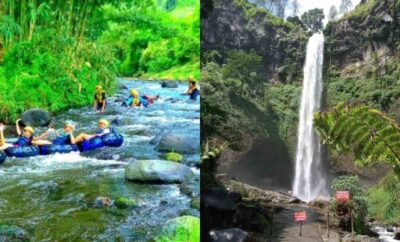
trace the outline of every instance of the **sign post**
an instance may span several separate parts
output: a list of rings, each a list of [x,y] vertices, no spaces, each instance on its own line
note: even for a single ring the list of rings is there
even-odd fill
[[[327,212],[327,238],[329,238],[329,229],[330,223],[329,218],[330,220],[329,215],[329,207],[328,205]]]
[[[307,220],[307,216],[306,211],[296,211],[294,215],[295,221],[300,223],[300,227],[299,236],[302,236],[302,222],[305,222]]]
[[[350,197],[350,192],[348,191],[336,191],[336,201],[339,203],[345,203],[349,201]],[[350,211],[351,227],[351,232],[353,238],[354,236],[354,226],[352,209],[350,207]]]

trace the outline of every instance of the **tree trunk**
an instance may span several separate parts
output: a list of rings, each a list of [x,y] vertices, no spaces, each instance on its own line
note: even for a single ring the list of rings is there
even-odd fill
[[[35,26],[36,26],[37,16],[37,5],[36,0],[32,0],[31,18],[30,20],[29,29],[28,40],[30,41],[32,38]]]
[[[21,26],[20,40],[24,40],[28,32],[28,26],[29,22],[28,13],[28,0],[21,0],[20,13],[20,28]]]
[[[68,20],[67,27],[67,31],[71,36],[72,34],[73,25],[74,5],[74,0],[70,0],[68,1],[69,3]]]

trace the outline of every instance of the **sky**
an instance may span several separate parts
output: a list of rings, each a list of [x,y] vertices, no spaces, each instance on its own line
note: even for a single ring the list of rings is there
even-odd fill
[[[299,17],[303,13],[311,9],[318,8],[323,8],[324,10],[325,19],[324,23],[328,22],[327,21],[327,17],[329,13],[330,7],[334,4],[339,12],[341,1],[342,0],[298,0],[299,4]],[[288,0],[289,4],[288,3],[289,9],[285,10],[287,11],[287,15],[290,16],[293,14],[291,8],[292,4],[292,0]],[[361,1],[359,0],[352,0],[353,6],[353,8]]]

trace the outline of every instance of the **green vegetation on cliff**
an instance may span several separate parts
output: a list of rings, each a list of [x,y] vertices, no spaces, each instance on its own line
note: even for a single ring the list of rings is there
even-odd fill
[[[245,145],[242,140],[247,136],[259,136],[268,137],[275,140],[282,140],[285,146],[294,146],[300,93],[301,89],[302,70],[308,33],[299,21],[285,21],[272,15],[268,10],[256,7],[255,5],[244,0],[235,0],[233,4],[227,1],[214,1],[214,12],[224,12],[228,6],[234,16],[226,12],[226,18],[235,17],[248,24],[232,27],[238,29],[235,34],[225,30],[221,35],[225,36],[224,40],[233,40],[228,43],[221,43],[233,48],[222,47],[206,38],[201,47],[205,50],[202,55],[202,114],[201,120],[203,140],[217,140],[221,143],[227,141],[232,149],[239,150]],[[212,24],[214,15],[212,15],[203,21],[202,35],[206,37],[213,35],[213,31],[220,31],[211,28],[217,26],[224,27],[226,22]],[[231,34],[243,40],[238,43],[228,36]],[[255,31],[262,32],[259,36],[254,35]],[[271,39],[271,35],[277,37]],[[212,148],[215,143],[211,143]],[[247,42],[251,40],[256,42]]]
[[[369,190],[368,197],[371,217],[391,224],[399,219],[399,207],[393,202],[399,198],[393,181],[400,176],[399,165],[399,136],[398,131],[400,87],[400,56],[398,52],[398,47],[400,43],[399,18],[400,5],[398,1],[391,0],[387,1],[365,0],[352,11],[344,15],[341,19],[329,23],[324,31],[326,37],[325,50],[325,63],[326,105],[328,110],[340,102],[347,102],[365,105],[364,110],[370,110],[363,113],[367,116],[360,117],[355,109],[349,108],[347,114],[347,118],[341,115],[343,110],[339,110],[338,114],[332,116],[328,114],[341,127],[347,126],[349,128],[333,131],[322,135],[336,141],[332,148],[345,147],[341,151],[350,149],[356,154],[356,158],[359,164],[372,165],[382,161],[387,161],[394,169],[394,173],[386,177],[377,185]],[[359,125],[362,120],[367,125]],[[358,128],[352,130],[351,126]],[[350,120],[356,116],[356,120]],[[327,120],[326,116],[322,119]]]
[[[380,221],[382,221],[388,224],[394,224],[400,222],[400,202],[399,204],[400,196],[400,184],[398,178],[394,174],[390,174],[390,175],[386,177],[378,184],[370,189],[369,188],[368,194],[369,210],[370,216]]]

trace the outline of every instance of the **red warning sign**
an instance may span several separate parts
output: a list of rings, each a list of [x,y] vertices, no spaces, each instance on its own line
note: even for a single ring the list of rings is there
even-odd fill
[[[295,212],[294,217],[296,222],[306,221],[307,220],[307,216],[306,211],[297,211],[299,212]]]
[[[336,191],[336,201],[339,202],[345,203],[346,202],[350,199],[350,192],[348,191]]]

